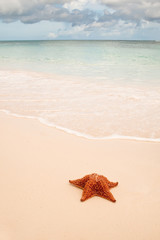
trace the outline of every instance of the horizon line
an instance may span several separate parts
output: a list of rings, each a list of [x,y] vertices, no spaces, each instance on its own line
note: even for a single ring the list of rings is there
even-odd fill
[[[160,42],[160,40],[150,39],[152,40],[142,39],[19,39],[9,40],[5,39],[7,40],[0,40],[0,42],[10,42],[23,41],[21,42],[26,41],[145,41],[152,42],[150,41],[154,42],[152,41],[156,42]]]

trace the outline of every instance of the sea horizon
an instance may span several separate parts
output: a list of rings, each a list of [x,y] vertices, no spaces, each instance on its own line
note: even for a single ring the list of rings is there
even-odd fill
[[[120,41],[118,42],[122,41],[126,41],[133,42],[135,41],[140,42],[159,42],[160,40],[152,39],[151,40],[147,39],[13,39],[7,40],[7,39],[5,40],[0,40],[0,42],[16,42],[31,41]]]

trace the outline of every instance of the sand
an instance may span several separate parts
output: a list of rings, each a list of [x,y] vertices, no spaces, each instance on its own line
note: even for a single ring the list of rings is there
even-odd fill
[[[160,240],[160,189],[159,185],[160,181],[160,143],[156,143],[124,140],[89,140],[71,135],[44,125],[36,120],[31,119],[17,118],[0,112],[0,190],[1,194],[0,201],[0,240],[98,240],[122,240]],[[82,190],[71,185],[67,180],[72,179],[80,178],[85,175],[94,172],[105,175],[110,181],[118,181],[119,185],[111,191],[118,202],[113,203],[102,198],[94,197],[85,202],[80,202]]]

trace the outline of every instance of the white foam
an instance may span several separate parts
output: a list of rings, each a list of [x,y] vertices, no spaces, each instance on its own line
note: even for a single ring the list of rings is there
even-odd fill
[[[36,119],[48,126],[53,127],[71,134],[89,139],[105,140],[106,139],[129,139],[143,141],[159,142],[160,132],[160,114],[159,110],[160,106],[160,88],[153,86],[150,87],[143,85],[118,84],[110,81],[87,80],[83,78],[60,76],[29,72],[19,71],[0,71],[0,108],[9,110],[2,110],[9,114],[18,117],[22,117]]]
[[[126,136],[115,134],[109,136],[101,137],[96,137],[86,134],[76,131],[66,128],[59,126],[53,123],[51,123],[44,119],[40,117],[31,116],[27,116],[10,112],[9,110],[1,109],[0,110],[2,112],[3,112],[8,115],[20,118],[25,118],[38,120],[41,123],[50,127],[53,127],[64,132],[80,137],[82,137],[86,139],[93,140],[110,140],[114,139],[124,140],[133,140],[138,141],[153,142],[158,143],[160,142],[160,138],[146,138],[134,136]]]

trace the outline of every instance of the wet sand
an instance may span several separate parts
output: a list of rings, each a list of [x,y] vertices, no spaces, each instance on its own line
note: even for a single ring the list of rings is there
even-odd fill
[[[105,240],[138,240],[160,240],[160,192],[159,188],[160,178],[160,143],[145,142],[124,140],[89,140],[71,135],[44,125],[36,120],[31,119],[17,118],[0,112],[0,190],[1,194],[0,205],[0,240],[50,240],[54,239],[59,240],[98,240],[96,239]],[[94,197],[84,202],[80,202],[82,190],[71,185],[68,181],[72,179],[80,178],[87,174],[95,172],[104,175],[111,181],[118,181],[119,185],[111,190],[117,202],[113,203],[102,198]]]

